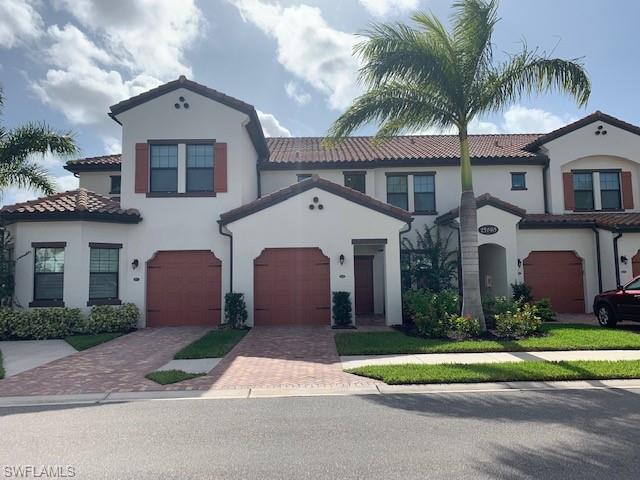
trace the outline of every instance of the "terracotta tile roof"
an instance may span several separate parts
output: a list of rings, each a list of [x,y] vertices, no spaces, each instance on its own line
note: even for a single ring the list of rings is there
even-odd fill
[[[404,210],[380,201],[358,191],[329,181],[318,177],[316,174],[309,178],[285,188],[264,196],[254,201],[222,214],[219,221],[223,224],[227,224],[260,211],[316,187],[371,209],[409,223],[413,221],[411,214]]]
[[[64,192],[30,201],[4,206],[0,211],[2,222],[9,223],[21,220],[88,220],[133,223],[138,223],[141,219],[139,211],[135,209],[121,209],[119,203],[109,198],[83,188]]]
[[[476,207],[480,208],[484,206],[489,205],[494,207],[521,217],[526,217],[526,210],[493,196],[488,193],[486,193],[476,197]],[[459,207],[457,207],[436,218],[436,223],[445,224],[450,222],[459,216]]]
[[[269,161],[260,164],[266,168],[275,164],[286,166],[292,164],[366,162],[389,163],[412,160],[417,161],[449,160],[456,161],[459,157],[459,144],[457,135],[420,135],[416,136],[398,136],[387,139],[377,146],[373,146],[373,137],[348,137],[332,148],[325,148],[322,137],[280,137],[267,139],[270,152]],[[470,135],[470,148],[472,159],[507,159],[511,160],[538,159],[539,155],[523,149],[526,145],[538,138],[541,134],[506,134],[502,135]]]
[[[640,213],[606,212],[608,213],[586,213],[564,214],[529,214],[520,221],[520,228],[552,228],[557,227],[561,228],[580,227],[589,227],[593,226],[610,230],[640,230]]]
[[[602,112],[598,110],[593,113],[582,118],[574,122],[557,129],[539,137],[526,146],[527,150],[534,151],[544,144],[597,121],[601,121],[612,125],[635,134],[640,135],[640,127],[634,125]]]
[[[90,157],[68,161],[64,168],[72,172],[89,171],[89,170],[96,171],[119,171],[121,166],[121,154],[113,154],[111,155],[106,155],[102,156]]]

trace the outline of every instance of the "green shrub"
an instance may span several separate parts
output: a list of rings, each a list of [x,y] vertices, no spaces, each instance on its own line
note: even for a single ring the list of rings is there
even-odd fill
[[[533,299],[531,288],[530,286],[524,283],[516,283],[511,285],[512,291],[512,295],[514,300],[519,301],[523,303],[532,303]]]
[[[120,306],[104,305],[97,305],[92,307],[89,316],[81,327],[77,332],[92,334],[99,333],[118,332],[125,333],[135,329],[139,318],[139,311],[136,305],[131,303],[126,303]]]
[[[77,327],[81,323],[82,319],[79,309],[75,309],[60,307],[52,307],[50,308],[39,308],[30,310],[20,309],[11,309],[5,308],[1,309],[2,322],[2,338],[7,339],[28,339],[37,340],[46,339],[63,338],[71,334]]]
[[[542,299],[538,301],[533,303],[537,314],[543,322],[555,321],[556,317],[555,313],[552,309],[549,299]]]
[[[416,328],[421,335],[432,337],[445,337],[448,331],[448,318],[459,313],[459,297],[456,291],[446,290],[439,293],[435,293],[424,290],[413,290],[405,293],[404,298],[404,302],[405,310],[410,320],[415,324]]]
[[[227,293],[225,296],[225,319],[227,324],[233,328],[244,328],[248,315],[243,293]]]
[[[481,332],[481,328],[480,321],[476,318],[466,315],[454,315],[449,317],[448,321],[448,325],[450,333],[450,336],[460,339],[464,339],[479,336]]]
[[[542,326],[541,318],[537,314],[536,308],[530,304],[524,304],[513,311],[509,311],[496,315],[496,332],[499,337],[506,338],[524,338],[541,332]]]
[[[332,292],[333,310],[333,317],[335,325],[342,326],[347,326],[352,324],[352,309],[350,296],[350,292],[342,291]]]

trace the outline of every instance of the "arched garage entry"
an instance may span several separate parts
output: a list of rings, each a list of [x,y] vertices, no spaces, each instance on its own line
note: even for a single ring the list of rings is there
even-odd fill
[[[549,299],[554,310],[560,313],[585,313],[585,302],[583,278],[583,261],[574,251],[532,251],[524,261],[524,280],[532,289],[533,298],[537,300],[545,298]]]
[[[479,266],[481,295],[490,297],[505,296],[509,296],[509,288],[507,276],[506,249],[499,245],[491,243],[480,245],[478,250],[479,254]]]
[[[319,248],[267,248],[254,261],[254,326],[274,325],[330,325],[330,267],[329,258],[324,255]]]
[[[211,251],[196,250],[192,251],[158,251],[147,263],[147,319],[146,323],[147,327],[198,325],[216,326],[220,324],[221,310],[221,262]]]

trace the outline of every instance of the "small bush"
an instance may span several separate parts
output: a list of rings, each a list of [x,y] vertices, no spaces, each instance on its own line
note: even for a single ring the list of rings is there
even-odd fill
[[[53,307],[49,308],[41,308],[29,310],[4,308],[0,309],[0,331],[3,339],[30,339],[35,340],[63,338],[71,334],[81,322],[82,318],[79,309],[75,309],[60,307]]]
[[[448,318],[459,313],[459,298],[456,292],[448,290],[439,293],[435,293],[424,290],[413,290],[405,293],[404,298],[404,304],[407,314],[420,334],[429,337],[445,337],[448,331]]]
[[[512,295],[514,300],[519,301],[523,303],[532,303],[533,299],[531,288],[530,286],[524,283],[516,283],[511,285],[512,291]]]
[[[227,293],[225,296],[225,319],[227,324],[233,328],[244,328],[248,315],[243,293]]]
[[[479,336],[481,332],[481,328],[480,321],[476,318],[469,316],[459,315],[455,315],[448,318],[448,325],[450,333],[450,336],[460,339],[464,339]]]
[[[336,291],[332,293],[333,307],[333,317],[335,325],[340,326],[347,326],[352,324],[352,309],[350,296],[350,292],[342,291]]]
[[[139,318],[139,311],[136,305],[131,303],[126,303],[120,306],[104,305],[97,305],[92,307],[89,316],[81,327],[77,332],[92,334],[99,333],[118,332],[125,333],[135,329]]]
[[[541,319],[541,321],[546,322],[555,321],[556,317],[555,313],[552,309],[549,299],[542,299],[534,303],[533,306],[535,307],[536,313]]]
[[[499,337],[506,338],[523,338],[537,334],[541,332],[542,326],[541,318],[537,314],[536,309],[533,305],[525,304],[513,311],[509,311],[501,314],[496,315],[496,332]]]

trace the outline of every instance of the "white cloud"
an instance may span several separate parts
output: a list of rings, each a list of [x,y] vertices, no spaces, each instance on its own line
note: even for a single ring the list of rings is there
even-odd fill
[[[264,135],[267,137],[292,137],[291,132],[285,127],[281,125],[274,115],[257,110],[257,114],[263,129]]]
[[[132,72],[141,72],[165,80],[176,77],[182,74],[191,76],[191,68],[185,62],[184,53],[203,32],[205,25],[204,16],[193,0],[109,0],[56,0],[57,6],[68,11],[85,27],[98,34],[104,41],[106,48],[117,56],[120,62],[127,66]]]
[[[22,42],[32,40],[38,38],[42,32],[43,20],[33,6],[33,1],[27,0],[2,0],[0,3],[0,47],[11,48]]]
[[[502,131],[506,133],[546,133],[561,127],[576,120],[577,119],[567,115],[561,116],[540,109],[523,107],[519,105],[513,105],[504,114],[504,121],[501,126]]]
[[[279,3],[267,4],[260,0],[230,0],[239,10],[244,20],[252,23],[277,41],[277,59],[285,69],[326,96],[332,109],[345,109],[359,91],[356,84],[358,63],[351,53],[356,39],[354,35],[331,28],[326,22],[319,8],[302,5],[283,7]]]
[[[285,86],[285,91],[288,97],[292,99],[300,105],[304,105],[308,104],[311,100],[311,95],[307,92],[302,89],[297,83],[293,82],[288,82]]]
[[[121,142],[118,138],[112,137],[103,137],[103,143],[105,151],[105,154],[120,154],[122,151],[122,147]]]
[[[79,187],[79,179],[72,174],[60,176],[53,178],[57,186],[59,191],[64,191],[73,190]]]
[[[384,16],[392,12],[400,12],[410,10],[415,10],[418,6],[420,0],[359,0],[362,5],[372,14],[376,16]]]

